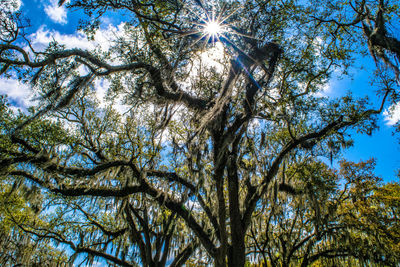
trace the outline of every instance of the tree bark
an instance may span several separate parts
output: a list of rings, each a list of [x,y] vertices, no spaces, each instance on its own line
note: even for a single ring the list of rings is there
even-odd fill
[[[237,167],[236,163],[237,155],[234,151],[228,161],[228,180],[229,202],[229,207],[231,226],[231,236],[232,244],[230,247],[228,260],[229,266],[236,266],[240,267],[244,266],[245,262],[245,254],[244,229],[242,224],[240,208],[239,195],[239,179]]]

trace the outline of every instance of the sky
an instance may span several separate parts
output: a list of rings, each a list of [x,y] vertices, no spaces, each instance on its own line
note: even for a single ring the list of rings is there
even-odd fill
[[[387,182],[399,180],[397,174],[400,169],[400,133],[394,134],[395,131],[394,124],[400,120],[400,110],[395,108],[395,112],[391,113],[387,104],[385,110],[378,118],[378,123],[379,129],[373,132],[371,136],[365,134],[351,133],[354,140],[354,145],[345,151],[343,155],[346,160],[357,162],[361,160],[365,161],[371,158],[376,158],[376,163],[375,173]],[[326,94],[333,97],[339,97],[351,91],[354,96],[363,97],[368,96],[375,109],[379,108],[382,97],[377,98],[375,88],[371,87],[370,80],[372,77],[372,71],[374,64],[370,58],[366,58],[361,60],[365,69],[355,69],[350,72],[351,77],[336,78],[332,81]],[[400,107],[399,105],[394,107]]]
[[[109,14],[103,17],[101,30],[97,33],[93,42],[88,42],[83,33],[77,31],[79,20],[84,17],[82,11],[68,10],[63,6],[58,8],[58,0],[19,0],[21,4],[20,9],[24,16],[30,19],[31,26],[28,30],[33,46],[37,49],[44,49],[48,43],[54,39],[70,48],[75,47],[86,49],[92,49],[98,45],[105,49],[111,39],[115,38],[122,26],[122,22],[127,19],[122,16],[114,14]],[[393,126],[400,118],[400,103],[395,110],[394,114],[390,114],[386,105],[386,112],[379,116],[379,131],[374,132],[372,136],[361,135],[356,133],[351,134],[355,141],[354,146],[344,152],[344,158],[355,162],[375,158],[377,162],[375,173],[380,176],[386,181],[397,181],[396,173],[400,168],[400,135],[393,135]],[[350,76],[338,78],[334,77],[323,93],[330,97],[339,97],[350,91],[356,96],[369,96],[372,102],[378,103],[374,89],[369,83],[371,71],[374,67],[371,59],[367,57],[360,60],[363,69],[358,68],[350,70]],[[15,80],[0,77],[0,94],[7,94],[11,104],[18,108],[24,109],[33,103],[30,87]],[[107,83],[99,83],[98,95],[104,95]]]

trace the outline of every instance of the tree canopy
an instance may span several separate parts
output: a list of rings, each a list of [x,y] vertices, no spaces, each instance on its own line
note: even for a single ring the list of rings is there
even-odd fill
[[[353,163],[340,158],[342,150],[352,145],[351,130],[370,135],[377,127],[376,121],[386,104],[398,101],[400,42],[394,32],[399,21],[398,1],[306,1],[150,0],[73,0],[59,4],[86,14],[79,27],[90,42],[101,28],[101,18],[110,12],[125,15],[121,32],[106,48],[99,46],[91,50],[67,47],[54,41],[41,51],[33,47],[28,33],[29,25],[9,0],[0,4],[0,75],[19,79],[34,88],[38,104],[25,112],[15,111],[3,96],[0,101],[0,197],[1,245],[0,261],[5,264],[33,262],[39,266],[61,263],[92,264],[97,261],[114,266],[196,266],[212,264],[216,266],[336,266],[347,263],[353,265],[395,265],[400,263],[399,183],[384,184],[373,172],[374,161]],[[377,100],[354,97],[351,93],[339,98],[329,98],[323,94],[324,88],[335,75],[344,75],[362,55],[372,57],[376,65],[374,86],[378,93]],[[97,93],[101,83],[109,83],[105,99],[98,99]],[[126,109],[120,112],[121,102]]]

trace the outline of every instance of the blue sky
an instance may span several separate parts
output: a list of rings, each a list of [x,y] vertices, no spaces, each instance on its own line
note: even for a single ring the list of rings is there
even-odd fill
[[[400,168],[400,134],[394,134],[395,130],[394,125],[399,119],[399,109],[393,114],[389,116],[388,103],[383,114],[379,115],[378,122],[379,129],[370,136],[354,132],[350,135],[354,138],[354,146],[344,151],[344,159],[357,162],[361,160],[367,160],[371,158],[377,159],[375,173],[380,176],[386,181],[398,181],[397,172]],[[356,68],[351,69],[348,76],[342,76],[339,78],[335,78],[331,81],[327,95],[333,97],[340,97],[350,90],[355,97],[363,97],[368,96],[371,103],[375,104],[373,107],[378,110],[382,96],[377,97],[377,88],[371,85],[372,74],[375,68],[375,64],[372,59],[369,57],[360,58],[358,63],[356,63]]]
[[[102,31],[97,35],[94,43],[89,44],[84,35],[76,30],[79,20],[85,16],[79,11],[67,10],[64,6],[58,7],[58,0],[22,0],[22,4],[20,9],[26,17],[30,18],[32,27],[28,30],[32,39],[34,47],[41,49],[53,38],[65,44],[69,47],[75,46],[88,49],[92,48],[96,45],[105,45],[113,33],[118,32],[118,25],[127,18],[111,15],[102,18]],[[380,129],[371,136],[361,135],[354,133],[353,136],[355,143],[353,147],[344,152],[344,157],[349,160],[354,161],[367,160],[373,157],[377,159],[376,173],[387,181],[396,181],[396,170],[400,169],[400,153],[399,136],[393,136],[392,133],[394,131],[393,124],[400,119],[400,107],[390,120],[388,115],[382,114],[379,118],[379,123]],[[378,100],[376,97],[375,89],[370,85],[371,71],[374,67],[372,60],[368,57],[360,60],[358,63],[363,65],[363,69],[354,69],[350,71],[351,77],[336,78],[331,81],[325,94],[332,97],[338,97],[350,90],[356,96],[363,96],[368,95],[372,101],[378,106]],[[29,86],[21,84],[14,80],[6,80],[2,77],[0,80],[0,94],[8,94],[10,98],[10,102],[18,107],[23,108],[30,104],[29,97]],[[115,27],[109,27],[110,23]],[[104,91],[105,87],[100,89]]]
[[[374,157],[377,161],[375,173],[382,177],[386,181],[397,181],[396,173],[400,168],[400,154],[399,135],[393,135],[394,129],[390,122],[388,117],[380,114],[378,122],[379,129],[370,136],[363,134],[353,133],[352,136],[354,139],[354,146],[348,149],[344,153],[344,157],[348,160],[357,162],[361,160],[367,160]],[[367,92],[372,102],[376,103],[376,108],[379,108],[379,99],[376,98],[374,89],[368,84],[368,80],[366,80],[370,75],[363,71],[359,71],[354,77],[354,79],[345,79],[336,83],[331,90],[334,91],[351,90],[355,95],[364,96]]]

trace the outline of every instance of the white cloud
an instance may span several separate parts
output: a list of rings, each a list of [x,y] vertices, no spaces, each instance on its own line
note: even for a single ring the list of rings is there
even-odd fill
[[[110,85],[110,83],[108,80],[104,79],[97,79],[94,84],[94,86],[96,90],[96,98],[99,100],[101,109],[102,108],[104,108],[107,106],[106,99],[106,94],[108,89]]]
[[[19,10],[22,5],[22,1],[20,0],[15,0],[16,10]]]
[[[255,119],[250,120],[249,125],[250,126],[248,126],[250,130],[255,130],[259,128],[261,124],[259,119],[255,118]]]
[[[187,209],[197,211],[201,211],[202,209],[201,205],[197,202],[193,201],[190,199],[185,203],[185,205]]]
[[[0,8],[6,11],[13,12],[15,12],[19,10],[22,4],[21,0],[2,0],[0,4]]]
[[[220,42],[216,42],[214,46],[206,51],[202,52],[200,56],[200,62],[206,66],[210,67],[215,68],[217,72],[221,73],[223,70],[224,66],[223,64],[225,57],[224,45]]]
[[[77,70],[80,76],[85,76],[85,75],[89,74],[89,68],[84,65],[80,65]]]
[[[83,32],[77,32],[74,34],[61,34],[60,32],[48,29],[44,26],[40,27],[35,33],[30,36],[31,42],[35,50],[42,51],[47,48],[49,43],[55,41],[69,49],[73,48],[77,48],[85,50],[92,50],[99,46],[103,51],[108,50],[113,42],[117,39],[120,34],[123,33],[123,29],[124,23],[122,23],[116,27],[110,25],[105,29],[101,29],[97,31],[94,37],[94,41],[89,41],[86,36]]]
[[[124,104],[123,98],[123,94],[115,98],[110,101],[110,99],[107,99],[107,92],[110,86],[110,81],[106,79],[100,78],[101,79],[96,79],[94,83],[94,87],[96,91],[96,97],[99,102],[99,107],[101,108],[105,108],[110,105],[112,105],[113,109],[119,113],[121,115],[123,115],[124,120],[125,116],[129,110],[129,106]]]
[[[107,50],[118,37],[118,36],[124,32],[124,22],[116,26],[109,25],[106,29],[101,29],[95,34],[94,41],[89,41],[84,33],[80,32],[76,32],[75,34],[63,34],[57,31],[47,29],[43,26],[38,29],[34,34],[30,35],[31,44],[36,51],[44,51],[48,46],[50,42],[56,41],[68,49],[77,48],[84,50],[94,50],[99,47],[102,50]],[[15,79],[0,78],[0,94],[7,94],[12,105],[13,106],[24,109],[35,104],[35,103],[32,99],[34,95],[32,88],[27,84],[22,83]],[[110,85],[108,81],[104,79],[100,79],[95,82],[96,95],[100,102],[100,106],[104,108],[107,105],[112,103],[106,103],[105,98],[106,93]],[[112,102],[113,107],[121,114],[127,113],[129,106],[123,105],[122,96]],[[88,68],[81,66],[78,70],[81,75],[84,75],[88,73]],[[111,60],[114,64],[119,64],[119,59]],[[30,48],[26,48],[27,52]]]
[[[9,100],[13,106],[24,109],[28,107],[33,105],[35,103],[32,101],[33,93],[32,88],[28,85],[21,82],[15,79],[12,79],[0,78],[0,94],[4,94],[8,95]]]
[[[99,261],[95,261],[89,266],[96,267],[102,267],[106,265],[104,262]]]
[[[89,42],[84,34],[78,31],[76,34],[61,34],[60,32],[47,29],[43,26],[38,29],[38,31],[31,35],[31,42],[35,50],[42,51],[47,48],[50,42],[57,41],[59,44],[64,45],[68,48],[78,48],[82,49],[87,50],[93,49],[94,47],[93,43]]]
[[[393,125],[400,121],[400,103],[398,103],[393,105],[384,111],[383,114],[385,118],[384,118],[386,122],[387,125]]]
[[[66,24],[67,22],[67,12],[65,6],[59,6],[58,4],[58,0],[51,0],[49,5],[46,5],[45,7],[45,11],[46,13],[52,21],[57,22],[55,23]]]
[[[122,23],[116,27],[109,24],[108,28],[98,30],[95,35],[93,41],[87,39],[86,35],[81,32],[77,32],[74,34],[61,34],[60,32],[46,29],[44,26],[40,27],[35,33],[30,36],[32,46],[37,51],[43,51],[48,47],[49,43],[55,41],[69,49],[76,48],[84,50],[92,51],[98,48],[104,51],[109,49],[112,44],[124,30],[124,24]],[[112,104],[114,108],[122,115],[126,113],[129,109],[125,104],[124,106],[121,96],[112,103],[105,103],[107,102],[105,98],[107,91],[110,85],[106,79],[97,79],[94,84],[94,88],[96,92],[96,96],[99,101],[101,108],[105,108],[108,105]],[[78,69],[79,75],[86,75],[88,72],[88,68],[81,65]],[[115,64],[120,63],[120,59],[109,60]]]
[[[328,97],[332,95],[333,93],[333,89],[332,91],[333,86],[333,82],[332,81],[328,81],[328,82],[321,86],[319,90],[317,92],[313,93],[310,94],[313,95],[316,97]],[[299,86],[304,88],[303,92],[305,91],[305,87],[306,87],[305,83],[301,83],[303,84],[299,84],[301,85]]]

